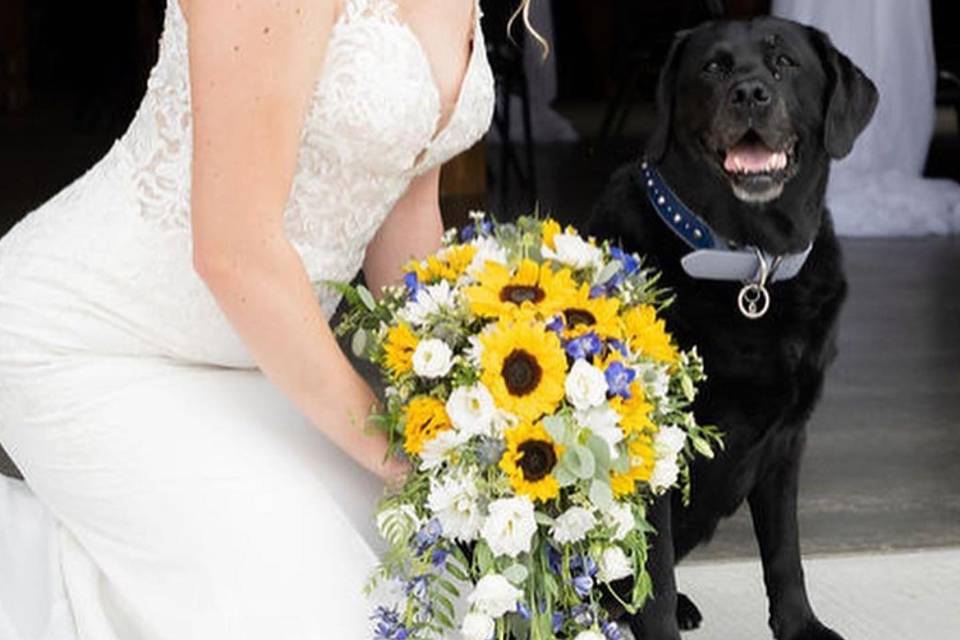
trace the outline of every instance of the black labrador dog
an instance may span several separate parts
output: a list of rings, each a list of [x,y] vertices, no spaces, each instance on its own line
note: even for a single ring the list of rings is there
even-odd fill
[[[649,565],[656,596],[630,623],[637,635],[650,640],[676,640],[680,630],[698,627],[701,616],[691,601],[676,591],[673,565],[699,544],[710,539],[720,521],[748,500],[762,559],[771,628],[777,640],[840,640],[840,636],[819,622],[808,602],[801,563],[797,518],[798,475],[807,422],[821,392],[825,369],[834,357],[837,315],[847,291],[840,250],[824,200],[830,160],[845,157],[872,117],[878,97],[874,84],[821,31],[789,21],[767,17],[746,21],[711,22],[677,36],[662,71],[658,89],[659,122],[646,147],[645,157],[618,169],[585,226],[592,235],[621,241],[625,249],[647,255],[677,296],[666,318],[681,347],[699,346],[708,376],[694,406],[699,422],[720,426],[727,446],[712,460],[700,459],[692,468],[692,501],[685,508],[677,494],[658,501],[650,515],[659,532],[652,542]]]

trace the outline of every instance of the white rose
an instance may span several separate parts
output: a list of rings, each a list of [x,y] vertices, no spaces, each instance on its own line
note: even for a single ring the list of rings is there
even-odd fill
[[[585,536],[596,524],[596,519],[590,511],[582,507],[575,506],[570,508],[558,517],[551,529],[551,535],[555,541],[562,544],[576,542],[583,540]]]
[[[464,444],[470,438],[469,434],[456,430],[448,429],[440,432],[433,438],[424,443],[420,456],[420,469],[428,471],[437,468],[448,460],[449,454]]]
[[[516,497],[496,500],[489,505],[489,514],[482,527],[481,534],[495,556],[507,555],[511,557],[515,557],[523,552],[529,551],[532,537],[538,527],[534,518],[534,506],[531,500],[525,496]]]
[[[545,257],[550,258],[577,269],[584,269],[590,267],[600,268],[603,262],[603,254],[601,249],[587,242],[575,234],[564,233],[555,235],[553,239],[554,251],[545,245],[541,246],[541,252]]]
[[[414,372],[419,376],[426,378],[436,378],[444,376],[449,372],[453,365],[452,352],[450,348],[444,341],[437,339],[427,339],[420,342],[414,352],[412,360]]]
[[[518,600],[523,594],[521,590],[515,587],[503,576],[499,574],[487,574],[477,583],[473,591],[467,598],[468,602],[479,612],[494,618],[499,618],[508,612],[515,610]]]
[[[385,509],[376,515],[376,526],[382,537],[392,545],[400,544],[409,538],[420,527],[421,523],[412,505],[404,504]],[[388,529],[386,524],[393,525]]]
[[[452,392],[446,404],[446,410],[454,427],[470,436],[477,435],[491,436],[496,410],[493,398],[485,386],[480,382],[471,387],[459,387]]]
[[[675,458],[671,459],[664,458],[656,461],[649,482],[653,490],[658,493],[672,486],[677,481],[680,472],[680,468]]]
[[[685,431],[679,427],[671,425],[660,428],[654,439],[654,447],[658,458],[675,458],[682,450],[685,444],[687,435]]]
[[[465,614],[461,627],[461,632],[463,640],[490,640],[493,636],[495,632],[495,622],[491,617],[480,613],[473,612]]]
[[[606,640],[604,635],[598,631],[592,630],[587,630],[579,633],[573,640]]]
[[[398,312],[398,317],[414,325],[421,325],[431,316],[453,308],[456,304],[456,292],[446,280],[441,282],[423,287],[417,292],[416,299],[408,301]]]
[[[478,249],[466,270],[466,274],[471,278],[475,278],[479,276],[488,261],[506,265],[507,261],[507,257],[504,249],[495,239],[488,237],[477,238],[472,244]]]
[[[635,517],[630,506],[622,503],[617,503],[605,513],[605,518],[608,523],[616,529],[613,535],[613,540],[618,541],[622,540],[635,528],[636,524]]]
[[[475,478],[465,474],[448,475],[442,479],[432,481],[430,491],[427,498],[427,506],[440,522],[446,537],[466,542],[475,540],[483,523],[483,518],[479,503],[479,492]]]
[[[625,437],[619,426],[620,415],[607,404],[603,404],[585,411],[575,411],[575,419],[579,425],[588,429],[608,443],[611,459],[615,460],[620,456],[617,446]]]
[[[600,369],[590,364],[585,359],[577,359],[566,378],[565,385],[566,397],[576,409],[585,411],[604,402],[606,398],[608,387],[604,374]]]
[[[621,548],[617,546],[612,546],[605,549],[602,553],[597,563],[598,573],[598,577],[601,582],[612,582],[632,575],[633,569],[633,565]]]

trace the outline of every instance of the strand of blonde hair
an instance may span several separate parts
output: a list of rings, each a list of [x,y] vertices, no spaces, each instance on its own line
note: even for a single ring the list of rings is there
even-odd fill
[[[550,49],[549,43],[533,26],[530,19],[530,9],[532,0],[522,0],[520,4],[510,17],[507,24],[507,30],[509,34],[516,20],[522,17],[523,23],[530,34],[538,43],[541,47],[544,60],[548,56]]]

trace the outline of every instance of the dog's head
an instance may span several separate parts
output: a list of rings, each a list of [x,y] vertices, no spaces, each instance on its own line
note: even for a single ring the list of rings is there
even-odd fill
[[[762,207],[779,199],[795,180],[814,164],[825,170],[829,158],[845,157],[872,117],[878,98],[876,87],[850,59],[836,49],[825,32],[778,18],[760,18],[747,22],[712,22],[677,36],[662,71],[658,91],[659,122],[646,148],[647,157],[658,163],[669,152],[683,156],[686,167],[693,163],[726,186],[737,200]]]

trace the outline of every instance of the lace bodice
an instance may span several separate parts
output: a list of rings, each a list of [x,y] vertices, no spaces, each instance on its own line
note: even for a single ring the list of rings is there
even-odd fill
[[[489,127],[493,102],[492,76],[486,63],[478,4],[474,30],[474,44],[454,113],[441,131],[435,132],[440,118],[440,97],[426,56],[414,33],[398,19],[395,0],[348,0],[331,33],[327,56],[303,127],[298,164],[285,217],[286,234],[301,252],[312,275],[330,278],[349,278],[356,273],[364,249],[392,205],[413,177],[443,162],[475,142]],[[131,153],[143,215],[167,230],[180,231],[189,228],[191,128],[186,22],[177,0],[169,0],[159,59],[149,78],[147,96],[123,141]],[[324,301],[335,306],[333,298]]]
[[[158,60],[150,74],[146,93],[129,128],[99,163],[37,210],[27,215],[0,243],[0,277],[34,283],[37,269],[47,269],[36,256],[45,253],[72,264],[46,274],[49,281],[64,280],[56,296],[73,295],[76,299],[51,303],[74,310],[86,322],[91,315],[139,336],[142,350],[236,366],[250,366],[253,362],[191,266],[190,199],[192,140],[187,25],[178,0],[169,0]],[[325,60],[312,95],[301,134],[297,166],[284,216],[285,233],[301,256],[327,317],[335,310],[340,296],[320,283],[324,280],[351,280],[359,270],[368,244],[413,178],[474,144],[488,129],[494,106],[493,76],[486,59],[479,4],[475,3],[472,50],[453,113],[441,128],[441,99],[426,52],[412,30],[400,20],[396,0],[347,0],[330,34]],[[110,309],[109,318],[99,318],[104,308]],[[55,322],[67,323],[61,311]],[[32,299],[44,294],[33,290]]]

